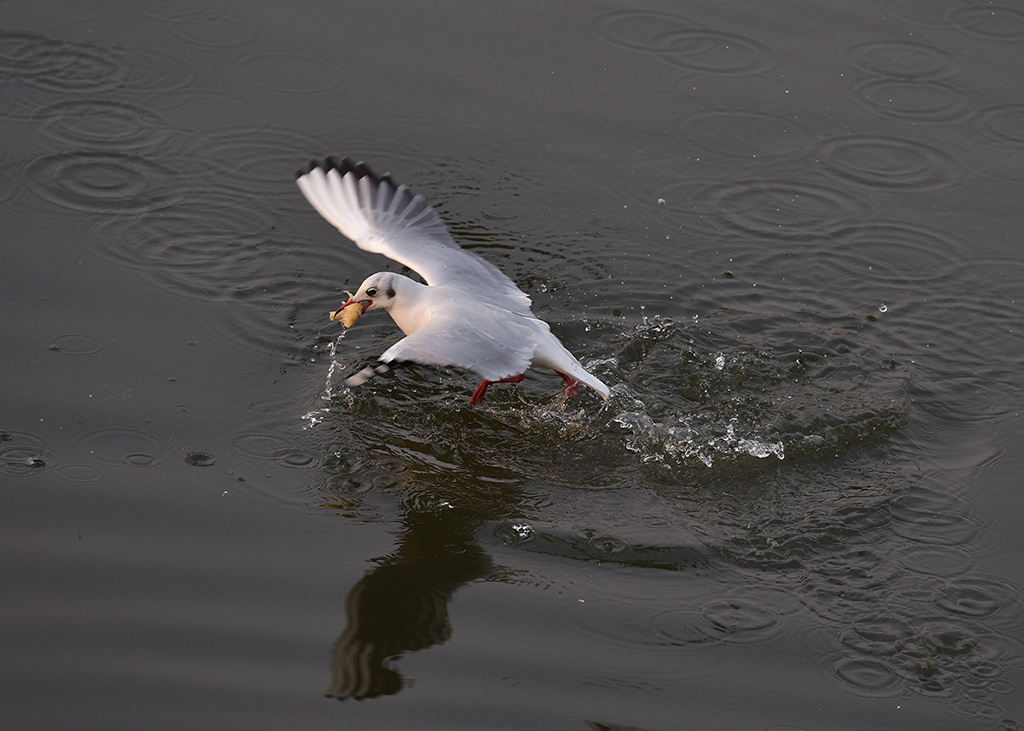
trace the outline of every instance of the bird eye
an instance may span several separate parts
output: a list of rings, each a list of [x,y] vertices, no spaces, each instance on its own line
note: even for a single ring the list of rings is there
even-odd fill
[[[376,288],[372,287],[366,290],[366,294],[370,297],[374,297],[378,294],[378,290]]]

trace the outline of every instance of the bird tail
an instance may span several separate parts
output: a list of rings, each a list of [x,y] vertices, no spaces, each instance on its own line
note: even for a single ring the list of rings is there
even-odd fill
[[[538,339],[538,348],[533,359],[533,364],[551,369],[571,377],[584,384],[599,394],[606,401],[610,395],[610,388],[595,376],[588,372],[554,335],[550,332],[550,328],[542,321],[536,320],[543,328],[544,332]]]
[[[581,366],[580,366],[572,372],[568,374],[577,380],[585,384],[599,394],[604,400],[608,400],[610,393],[609,387],[600,380],[588,372]]]

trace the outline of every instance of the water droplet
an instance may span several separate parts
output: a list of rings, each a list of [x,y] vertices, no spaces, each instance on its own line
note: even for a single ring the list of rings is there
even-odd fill
[[[185,460],[189,465],[203,467],[215,465],[217,461],[215,457],[209,454],[198,452],[186,454]]]
[[[511,526],[512,531],[520,538],[523,539],[530,537],[534,532],[531,525],[524,523],[518,523]]]
[[[524,543],[533,539],[536,535],[536,531],[528,523],[512,521],[501,524],[495,531],[496,536],[506,545],[516,545]]]

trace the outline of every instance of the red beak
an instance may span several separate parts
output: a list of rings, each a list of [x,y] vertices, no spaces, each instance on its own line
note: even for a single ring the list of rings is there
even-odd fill
[[[354,299],[350,299],[344,303],[332,314],[332,319],[336,319],[346,307],[348,307],[354,304],[358,304],[362,305],[362,315],[372,304],[372,300],[367,299],[356,302]]]
[[[372,304],[372,300],[366,299],[359,301],[357,301],[350,297],[350,299],[345,302],[329,316],[332,321],[340,318],[343,310],[348,307],[354,305],[361,305],[362,309],[360,313],[360,317]]]

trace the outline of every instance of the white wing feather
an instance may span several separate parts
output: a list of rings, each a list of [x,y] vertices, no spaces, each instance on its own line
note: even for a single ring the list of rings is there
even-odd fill
[[[537,333],[534,326],[539,320],[514,316],[490,306],[481,304],[474,309],[437,314],[431,321],[411,335],[404,338],[385,351],[378,359],[384,362],[411,362],[441,366],[453,366],[474,371],[487,381],[495,381],[524,373],[529,368],[537,343]]]
[[[297,184],[314,208],[343,234],[364,250],[381,254],[415,270],[430,285],[453,285],[473,293],[479,299],[520,314],[529,314],[530,298],[517,287],[513,281],[492,264],[456,245],[440,218],[422,196],[412,194],[405,185],[397,186],[389,175],[378,175],[363,163],[354,164],[347,158],[337,161],[329,157],[323,162],[315,161],[297,175]]]

